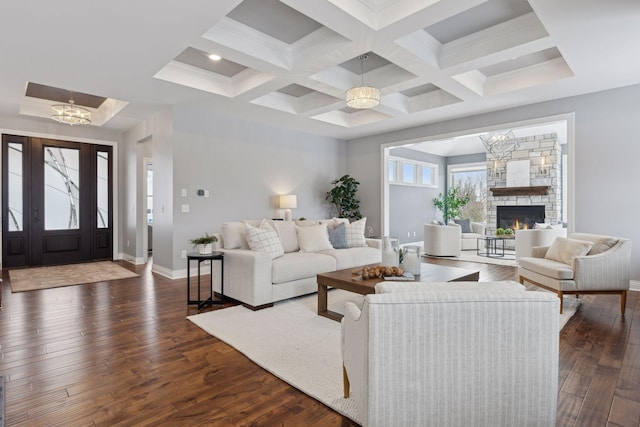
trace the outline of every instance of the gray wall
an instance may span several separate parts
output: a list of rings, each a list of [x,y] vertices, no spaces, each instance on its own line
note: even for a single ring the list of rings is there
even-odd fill
[[[435,207],[432,201],[439,193],[443,192],[446,179],[446,159],[440,156],[403,148],[394,148],[390,150],[390,156],[437,164],[439,167],[438,188],[433,188],[392,184],[389,185],[389,236],[399,237],[400,243],[419,242],[423,241],[423,225],[428,222],[441,217],[440,213]]]
[[[636,197],[632,185],[640,181],[640,169],[637,164],[640,157],[640,147],[637,122],[640,115],[640,85],[628,87],[531,105],[406,129],[400,131],[347,141],[347,171],[352,174],[359,174],[380,164],[381,144],[439,135],[543,117],[575,112],[575,122],[574,195],[575,199],[574,224],[575,231],[615,235],[627,237],[636,242],[632,254],[632,280],[640,280],[640,228],[629,226],[636,223],[640,205],[640,198]],[[369,218],[381,227],[381,196],[380,179],[371,181],[362,196],[366,201],[366,208],[377,213]],[[362,159],[369,159],[369,164]]]
[[[297,208],[292,210],[292,217],[323,218],[335,214],[333,207],[325,201],[325,194],[331,187],[330,182],[345,173],[345,141],[294,131],[190,109],[176,108],[173,117],[173,201],[174,205],[172,271],[186,269],[186,261],[180,257],[182,250],[193,250],[189,240],[204,233],[220,231],[223,222],[233,220],[272,218],[277,208],[276,197],[281,194],[297,194]],[[196,196],[197,189],[209,190],[210,198]],[[190,213],[181,213],[181,204],[190,204]],[[187,189],[187,197],[180,196],[183,188]],[[154,246],[161,244],[154,233]],[[157,153],[154,148],[154,171]]]

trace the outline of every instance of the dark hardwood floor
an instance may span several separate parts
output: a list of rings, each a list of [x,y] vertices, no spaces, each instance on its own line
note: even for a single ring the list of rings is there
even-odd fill
[[[0,374],[6,377],[6,426],[113,426],[149,425],[194,426],[272,425],[305,426],[353,425],[350,421],[263,370],[229,346],[206,333],[184,318],[197,311],[186,306],[186,279],[173,281],[150,273],[149,267],[120,264],[141,274],[138,278],[15,294],[11,293],[7,272],[3,271],[2,308],[0,312]],[[632,291],[628,298],[626,316],[619,316],[619,300],[614,296],[584,296],[582,305],[560,334],[558,426],[638,426],[640,422],[640,295]],[[480,281],[516,279],[516,268],[441,260],[435,263],[481,268]]]

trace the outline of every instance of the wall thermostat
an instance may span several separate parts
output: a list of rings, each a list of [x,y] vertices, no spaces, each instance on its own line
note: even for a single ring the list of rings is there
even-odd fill
[[[205,191],[202,189],[198,189],[197,191],[197,195],[199,196],[203,196],[205,195]]]

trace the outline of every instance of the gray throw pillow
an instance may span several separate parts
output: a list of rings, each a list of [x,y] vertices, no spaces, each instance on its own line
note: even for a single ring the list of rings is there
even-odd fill
[[[454,222],[459,225],[460,225],[462,234],[463,233],[472,233],[471,225],[470,223],[470,219],[454,219]]]
[[[341,223],[334,228],[329,228],[328,230],[329,240],[334,249],[348,248],[346,237],[346,229],[344,223]]]

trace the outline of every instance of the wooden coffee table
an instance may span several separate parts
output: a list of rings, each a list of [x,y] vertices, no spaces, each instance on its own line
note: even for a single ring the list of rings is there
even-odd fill
[[[328,288],[331,287],[345,290],[363,295],[371,294],[375,293],[375,285],[385,280],[381,278],[362,280],[354,280],[352,277],[352,271],[360,269],[356,267],[317,275],[318,291],[318,315],[323,316],[336,321],[340,321],[344,315],[328,310]],[[427,263],[421,263],[421,275],[417,277],[415,281],[428,282],[479,281],[479,270],[466,269]]]

